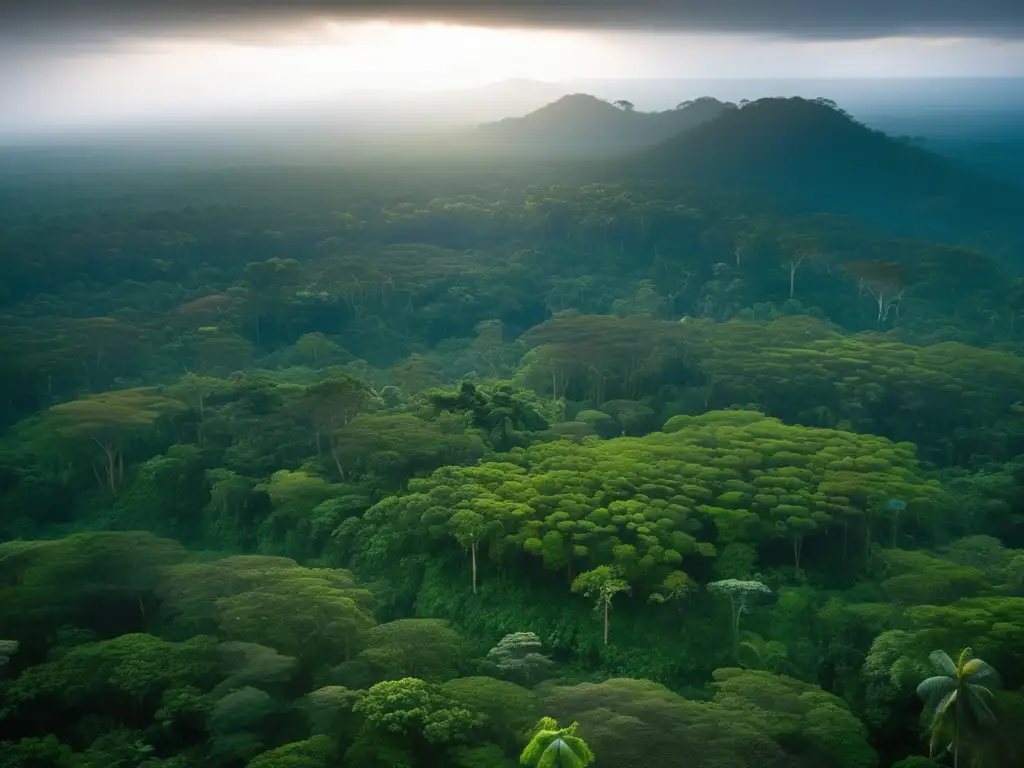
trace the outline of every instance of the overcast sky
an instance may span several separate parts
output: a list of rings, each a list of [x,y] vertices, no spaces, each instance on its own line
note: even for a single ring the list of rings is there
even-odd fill
[[[508,78],[530,78],[554,81],[618,77],[849,77],[1024,76],[1024,0],[512,0],[398,0],[275,1],[271,0],[34,0],[0,5],[0,133],[201,115],[243,108],[323,101],[346,90],[461,89]]]

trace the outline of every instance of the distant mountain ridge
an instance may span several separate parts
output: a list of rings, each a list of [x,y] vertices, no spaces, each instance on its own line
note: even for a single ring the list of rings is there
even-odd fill
[[[709,97],[702,98],[680,104],[676,109],[658,112],[639,112],[627,101],[612,103],[587,94],[578,93],[565,96],[522,117],[512,117],[481,126],[476,133],[476,139],[483,145],[519,153],[565,157],[606,156],[610,154],[624,154],[655,145],[709,121],[728,111],[737,109],[736,105]]]
[[[881,226],[932,237],[958,239],[967,234],[976,236],[993,229],[1024,234],[1023,190],[1010,183],[988,177],[957,162],[866,127],[826,99],[767,98],[727,111],[654,147],[639,150],[614,167],[615,175],[669,180],[748,193],[804,212],[836,212],[849,214]]]

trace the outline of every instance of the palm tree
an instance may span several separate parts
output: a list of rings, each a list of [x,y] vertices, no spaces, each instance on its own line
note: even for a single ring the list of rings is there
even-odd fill
[[[952,752],[954,768],[959,768],[961,750],[978,738],[983,730],[995,726],[996,718],[992,708],[994,697],[991,688],[1001,685],[999,676],[994,668],[979,658],[974,658],[969,646],[962,651],[956,663],[942,650],[933,651],[929,657],[939,674],[923,681],[917,688],[917,693],[926,703],[927,711],[931,711],[932,717],[929,728],[931,735],[930,752],[934,755],[940,745],[946,744],[944,751]]]
[[[579,723],[573,722],[569,727],[559,729],[557,722],[549,717],[544,717],[537,724],[535,734],[521,754],[520,763],[531,768],[585,768],[595,760],[594,754],[582,739],[574,735]]]

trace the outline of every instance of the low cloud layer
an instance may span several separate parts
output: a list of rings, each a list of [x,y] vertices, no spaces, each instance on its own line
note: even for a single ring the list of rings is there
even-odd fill
[[[23,41],[102,40],[120,36],[159,33],[271,34],[283,22],[297,23],[312,17],[426,19],[469,24],[580,29],[634,29],[697,32],[759,33],[799,38],[852,39],[886,36],[961,36],[1024,39],[1024,2],[1018,0],[445,0],[142,0],[33,0],[29,2],[4,4],[0,12],[0,30],[6,30],[4,37]]]

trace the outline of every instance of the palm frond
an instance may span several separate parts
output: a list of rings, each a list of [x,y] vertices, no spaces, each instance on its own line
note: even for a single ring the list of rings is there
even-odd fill
[[[958,700],[959,691],[956,689],[952,689],[935,704],[933,711],[933,729],[937,727],[939,723],[946,719],[949,714],[955,712],[955,705]]]
[[[789,654],[787,646],[779,641],[772,640],[767,643],[766,648],[768,658],[778,658],[783,659],[787,658]]]
[[[970,682],[965,684],[968,689],[974,693],[982,697],[989,703],[995,703],[995,693],[987,686]]]
[[[1001,681],[998,672],[989,664],[978,658],[973,658],[964,665],[961,674],[964,679],[970,679],[970,682],[988,687],[1001,687]]]
[[[927,703],[930,704],[948,695],[956,686],[955,678],[947,676],[941,675],[927,678],[919,684],[916,690],[918,696]]]
[[[520,756],[520,764],[528,766],[534,766],[538,764],[549,742],[534,738],[523,750]]]
[[[586,743],[579,737],[572,735],[566,735],[562,738],[568,746],[585,761],[583,765],[588,765],[595,760],[595,755]]]
[[[557,723],[549,718],[544,718],[538,724],[538,729],[520,755],[520,762],[524,765],[537,765],[541,759],[546,749],[558,734]],[[549,728],[553,724],[555,728]]]
[[[750,640],[745,640],[738,643],[737,648],[738,650],[747,651],[752,655],[758,658],[762,655],[761,650],[762,646],[757,645],[756,643]]]
[[[556,720],[548,716],[545,716],[540,719],[534,729],[535,733],[542,731],[553,731],[558,730],[558,724]]]
[[[957,666],[945,651],[939,650],[935,650],[928,657],[938,672],[944,675],[955,678],[957,675]]]
[[[987,687],[971,684],[967,684],[966,688],[967,692],[965,698],[972,713],[979,724],[985,726],[993,726],[996,722],[996,717],[989,703],[994,701],[994,695]]]
[[[933,757],[939,753],[941,746],[950,744],[941,723],[936,723],[931,729],[929,745],[929,755]],[[947,750],[949,746],[945,746],[942,750],[943,752]]]
[[[585,768],[590,761],[584,756],[579,754],[573,749],[565,738],[559,737],[551,742],[545,750],[540,760],[537,764],[537,768]],[[577,737],[567,737],[575,739]]]
[[[556,721],[546,716],[538,722],[535,732],[529,743],[524,749],[520,757],[520,764],[537,768],[584,768],[594,761],[594,755],[582,739],[574,735],[578,727],[578,723],[574,722],[566,728],[559,729]]]

